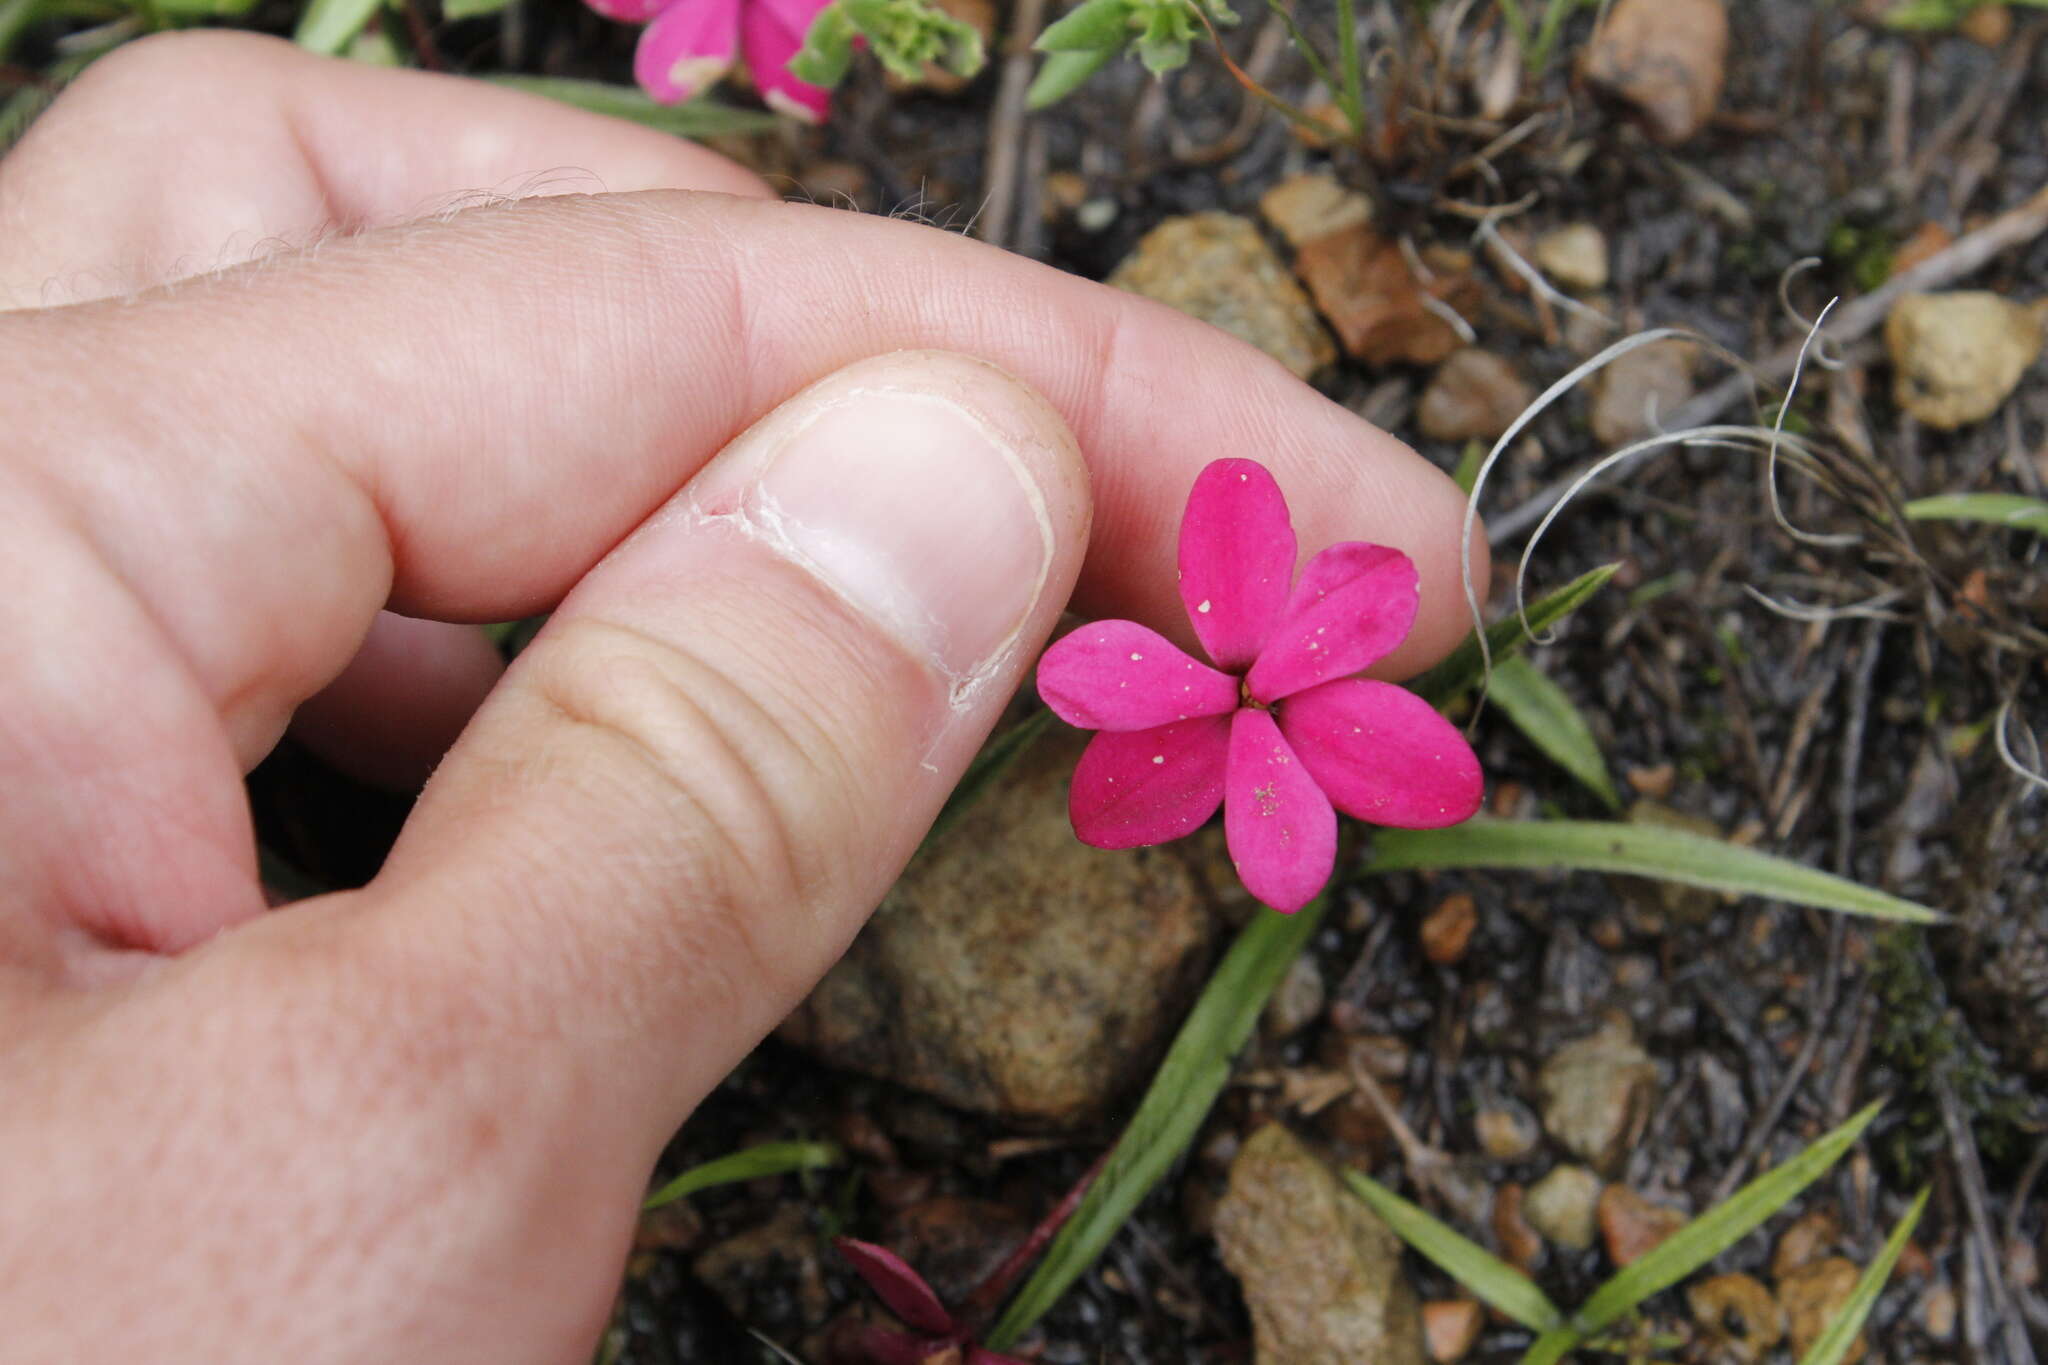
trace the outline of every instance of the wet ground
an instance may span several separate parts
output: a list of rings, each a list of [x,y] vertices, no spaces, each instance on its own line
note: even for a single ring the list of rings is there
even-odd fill
[[[1799,543],[1772,519],[1751,457],[1706,450],[1661,456],[1574,506],[1533,558],[1536,588],[1618,560],[1621,576],[1536,659],[1583,708],[1627,797],[1646,793],[1733,836],[1941,908],[1954,925],[1926,933],[1576,876],[1399,876],[1350,887],[1313,946],[1328,1006],[1298,1035],[1257,1041],[1195,1151],[1033,1341],[1044,1362],[1248,1361],[1249,1322],[1206,1228],[1223,1160],[1260,1117],[1286,1110],[1284,1076],[1364,1037],[1395,1054],[1385,1074],[1413,1131],[1489,1192],[1538,1178],[1557,1158],[1487,1159],[1473,1133],[1477,1109],[1527,1098],[1541,1062],[1612,1011],[1627,1017],[1658,1067],[1657,1098],[1616,1180],[1696,1212],[1876,1096],[1891,1100],[1868,1146],[1720,1264],[1765,1275],[1777,1236],[1797,1211],[1832,1212],[1847,1256],[1864,1263],[1920,1184],[1935,1188],[1914,1259],[1880,1304],[1869,1334],[1878,1359],[2011,1362],[2048,1348],[2048,1300],[2038,1295],[2048,1063],[2048,799],[2023,797],[1984,723],[2011,697],[2021,758],[2025,717],[2048,717],[2040,628],[2048,616],[2042,542],[1985,528],[1915,527],[1908,554],[1878,535],[1850,548]],[[1333,168],[1422,244],[1470,248],[1472,221],[1446,206],[1540,197],[1513,225],[1597,224],[1611,245],[1611,304],[1629,326],[1680,324],[1755,358],[1800,337],[1779,296],[1793,262],[1820,258],[1790,289],[1801,313],[1881,282],[1894,250],[1930,221],[1959,233],[2048,183],[2048,16],[2026,20],[2000,45],[1886,33],[1830,5],[1733,0],[1736,38],[1718,118],[1683,147],[1664,149],[1571,75],[1592,16],[1568,24],[1560,58],[1494,123],[1474,118],[1457,68],[1442,69],[1392,4],[1372,5],[1384,127],[1376,158],[1314,150],[1248,101],[1205,56],[1160,85],[1123,63],[1064,106],[991,134],[994,70],[956,97],[901,94],[858,74],[826,131],[739,149],[815,194],[964,227],[986,203],[990,143],[1009,139],[1020,168],[1004,242],[1080,275],[1105,276],[1163,216],[1216,207],[1246,213],[1285,174]],[[746,1327],[796,1348],[858,1285],[817,1248],[818,1230],[842,1228],[925,1252],[942,1293],[961,1288],[1093,1161],[1115,1130],[1024,1137],[768,1044],[677,1139],[676,1167],[764,1139],[832,1135],[854,1151],[854,1168],[713,1191],[648,1225],[610,1346],[617,1361],[763,1360]],[[1993,419],[1952,434],[1923,429],[1894,407],[1874,336],[1800,391],[1795,426],[1854,457],[1892,497],[1989,488],[2038,494],[2048,473],[2048,385],[2037,368]],[[1603,808],[1495,715],[1478,729],[1497,812],[1601,817]],[[1499,469],[1483,510],[1498,521],[1599,452],[1576,399],[1545,416]],[[1460,451],[1420,439],[1411,420],[1424,372],[1341,364],[1318,383],[1452,467]],[[1478,338],[1540,387],[1577,361],[1491,276]],[[522,24],[516,53],[526,66],[589,73],[593,43],[619,41],[593,19],[548,9]],[[1383,1130],[1325,1112],[1296,1126],[1400,1187],[1405,1159]],[[1954,283],[2030,301],[2048,291],[2048,238],[2035,239]],[[280,841],[313,858],[304,774],[285,758],[258,778]],[[1460,891],[1474,898],[1478,931],[1454,966],[1431,965],[1417,943],[1422,916]],[[1307,72],[1251,12],[1231,47],[1275,89],[1301,94]],[[1813,532],[1868,532],[1859,509],[1788,478],[1788,515]],[[1536,1272],[1553,1299],[1574,1303],[1607,1273],[1601,1252],[1552,1251]],[[473,23],[448,33],[450,62],[493,64],[507,35]],[[1681,1344],[1660,1358],[1712,1359],[1678,1294],[1652,1302]],[[1774,615],[1745,590],[1835,609],[1890,594],[1881,614]],[[1493,1327],[1469,1359],[1514,1360],[1526,1336]],[[1534,126],[1479,167],[1473,156],[1528,119]],[[1453,1287],[1410,1258],[1425,1300]],[[753,1238],[707,1270],[702,1256],[743,1233]],[[951,1196],[1009,1206],[1012,1226]]]

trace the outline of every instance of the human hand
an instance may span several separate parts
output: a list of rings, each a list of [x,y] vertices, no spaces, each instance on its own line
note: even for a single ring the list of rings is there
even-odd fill
[[[1172,529],[1193,473],[1218,454],[1257,456],[1295,495],[1303,547],[1362,537],[1404,548],[1422,571],[1423,615],[1389,672],[1421,667],[1460,636],[1457,490],[1419,459],[1229,339],[1160,308],[923,227],[768,201],[746,173],[669,139],[472,83],[323,62],[261,39],[197,36],[140,43],[97,64],[0,168],[1,403],[10,436],[0,470],[0,626],[12,644],[0,692],[0,1360],[576,1361],[603,1324],[648,1168],[675,1126],[835,959],[908,856],[1065,605],[1143,620],[1187,643],[1173,591]],[[469,719],[372,885],[265,914],[240,778],[319,690],[326,743],[393,772],[427,761]],[[537,199],[407,223],[458,191],[511,186],[568,165],[625,194]],[[555,615],[501,681],[472,631],[375,619],[384,607],[446,622]],[[163,280],[339,228],[365,230],[166,289]]]

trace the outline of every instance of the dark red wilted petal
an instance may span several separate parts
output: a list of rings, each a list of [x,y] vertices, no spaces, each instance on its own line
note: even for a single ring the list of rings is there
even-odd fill
[[[923,1278],[901,1258],[884,1247],[846,1237],[835,1238],[834,1246],[889,1309],[908,1326],[919,1331],[943,1337],[955,1331],[955,1320]]]
[[[1286,603],[1298,548],[1286,504],[1275,479],[1262,466],[1250,460],[1229,459],[1212,462],[1199,475],[1189,495],[1179,537],[1179,589],[1195,633],[1215,664],[1226,671],[1241,672],[1258,656]]]
[[[1219,715],[1234,709],[1240,700],[1237,680],[1200,663],[1154,631],[1131,621],[1109,620],[1085,625],[1059,640],[1043,655],[1037,670],[1037,688],[1051,709],[1067,722],[1083,729],[1134,732],[1200,716]]]
[[[1397,549],[1361,542],[1347,542],[1328,547],[1308,562],[1282,616],[1246,679],[1253,697],[1268,704],[1310,687],[1354,674],[1386,655],[1407,636],[1416,617],[1420,582],[1412,562]]]
[[[1478,759],[1458,729],[1418,696],[1399,687],[1377,681],[1345,679],[1289,696],[1278,708],[1280,728],[1311,775],[1338,808],[1359,819],[1401,828],[1432,828],[1458,823],[1476,813],[1483,796],[1483,777]]]
[[[1092,739],[1077,765],[1070,790],[1070,815],[1077,837],[1095,848],[1122,849],[1159,844],[1193,832],[1213,815],[1223,798],[1230,728],[1227,716],[1208,716],[1137,732],[1101,732]]]
[[[1246,889],[1271,908],[1290,913],[1299,909],[1323,889],[1333,870],[1336,845],[1336,819],[1331,803],[1287,744],[1269,712],[1248,708],[1237,711],[1231,721],[1224,816],[1227,847]]]

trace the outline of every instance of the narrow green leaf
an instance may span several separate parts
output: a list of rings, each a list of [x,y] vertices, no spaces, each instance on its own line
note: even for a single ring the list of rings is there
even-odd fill
[[[1484,660],[1476,631],[1441,663],[1406,685],[1439,709],[1479,681]],[[1570,614],[1601,589],[1621,566],[1617,563],[1592,570],[1530,605],[1527,612],[1530,629],[1539,633]],[[1486,628],[1486,641],[1495,664],[1519,652],[1528,642],[1519,619],[1512,615]]]
[[[2014,494],[1974,493],[1939,495],[1907,502],[1903,509],[1908,519],[1983,522],[2048,535],[2048,501]]]
[[[1235,1056],[1247,1041],[1267,1000],[1320,923],[1329,898],[1325,894],[1291,916],[1264,909],[1242,929],[1195,1004],[1101,1172],[1032,1275],[1008,1307],[987,1340],[990,1350],[1005,1351],[1047,1312],[1071,1284],[1093,1264],[1139,1204],[1193,1140],[1228,1079]]]
[[[994,781],[1006,773],[1048,730],[1054,717],[1050,709],[1040,708],[985,744],[963,774],[926,836],[927,842],[937,838],[952,826],[976,799],[982,795]]]
[[[1060,101],[1077,89],[1106,65],[1117,55],[1114,48],[1089,52],[1061,52],[1048,55],[1039,68],[1026,94],[1026,107],[1030,110],[1040,110]]]
[[[1343,1173],[1352,1190],[1390,1225],[1399,1237],[1480,1299],[1522,1325],[1540,1333],[1562,1323],[1563,1315],[1527,1276],[1422,1209],[1356,1170]]]
[[[1453,480],[1463,492],[1470,496],[1484,462],[1488,449],[1485,443],[1477,440],[1467,441],[1461,452],[1459,460],[1452,473]]]
[[[1923,1212],[1931,1190],[1923,1189],[1889,1236],[1879,1255],[1863,1273],[1851,1293],[1838,1312],[1800,1358],[1799,1365],[1840,1365],[1872,1309]]]
[[[837,1166],[844,1160],[842,1149],[833,1143],[792,1141],[761,1144],[732,1153],[686,1170],[649,1196],[642,1205],[643,1210],[655,1209],[710,1187],[788,1173]]]
[[[1082,4],[1042,30],[1032,45],[1035,50],[1046,53],[1115,51],[1131,37],[1131,0],[1085,0]]]
[[[293,36],[294,40],[302,48],[324,55],[339,54],[369,22],[376,12],[380,0],[312,0],[303,11]]]
[[[1938,924],[1944,918],[1928,908],[1782,858],[1718,840],[1651,825],[1601,821],[1514,821],[1477,817],[1458,826],[1431,830],[1383,830],[1376,833],[1368,872],[1461,868],[1563,868],[1633,875],[1895,921]]]
[[[1493,671],[1488,694],[1513,723],[1546,754],[1596,794],[1610,809],[1619,810],[1620,802],[1603,757],[1585,718],[1559,685],[1535,667],[1525,656],[1504,659]]]
[[[442,0],[443,17],[452,21],[491,15],[505,9],[512,0]]]
[[[703,96],[675,106],[660,105],[635,88],[572,78],[509,74],[486,77],[491,83],[535,94],[590,111],[627,120],[686,138],[767,131],[779,123],[774,115],[727,105]]]
[[[14,44],[22,31],[42,17],[43,0],[0,0],[0,59],[5,59],[11,52]]]
[[[1797,1156],[1751,1181],[1721,1203],[1695,1218],[1637,1260],[1624,1267],[1597,1289],[1573,1319],[1573,1327],[1584,1336],[1601,1331],[1651,1297],[1704,1265],[1746,1235],[1824,1173],[1849,1150],[1881,1110],[1881,1102],[1874,1102],[1835,1130],[1818,1139]]]

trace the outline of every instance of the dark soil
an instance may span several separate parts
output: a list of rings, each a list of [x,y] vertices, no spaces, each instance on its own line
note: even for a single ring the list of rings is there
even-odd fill
[[[1529,1097],[1540,1061],[1611,1009],[1628,1014],[1661,1067],[1663,1096],[1621,1178],[1638,1190],[1697,1211],[1874,1097],[1891,1099],[1869,1145],[1796,1206],[1833,1208],[1863,1264],[1921,1183],[1936,1191],[1916,1241],[1926,1255],[1882,1300],[1869,1335],[1879,1358],[2011,1362],[2048,1324],[2035,1281],[2048,1050],[2048,802],[2025,798],[1982,725],[2010,695],[2017,717],[2048,715],[2048,676],[1996,621],[2048,622],[2041,543],[2015,533],[1920,526],[1920,557],[1797,544],[1769,517],[1758,464],[1744,455],[1664,455],[1573,507],[1533,559],[1536,588],[1618,560],[1621,578],[1536,658],[1587,713],[1616,774],[1676,770],[1668,803],[1763,847],[1939,907],[1954,925],[1923,934],[1759,904],[1661,897],[1590,876],[1397,877],[1351,887],[1315,946],[1333,1008],[1292,1043],[1254,1045],[1251,1076],[1309,1060],[1336,1034],[1393,1035],[1408,1048],[1400,1108],[1417,1133],[1496,1185],[1540,1176],[1555,1152],[1510,1167],[1484,1163],[1470,1121],[1480,1096]],[[1736,40],[1720,119],[1682,149],[1664,150],[1570,75],[1591,15],[1572,21],[1558,59],[1502,125],[1430,123],[1420,106],[1465,118],[1394,5],[1377,5],[1388,115],[1384,157],[1337,157],[1305,147],[1278,118],[1244,121],[1245,98],[1208,56],[1157,86],[1127,62],[1026,128],[1016,249],[1100,278],[1163,216],[1216,206],[1255,216],[1257,195],[1286,173],[1328,165],[1374,190],[1418,242],[1469,247],[1471,228],[1443,199],[1498,203],[1541,193],[1515,227],[1593,221],[1612,244],[1615,303],[1630,325],[1677,323],[1757,357],[1800,335],[1778,301],[1787,267],[1819,256],[1791,290],[1803,313],[1881,281],[1893,248],[1930,220],[1959,232],[2048,182],[2048,48],[2040,15],[1995,51],[1960,38],[1895,36],[1825,4],[1733,0]],[[620,1362],[765,1360],[746,1327],[796,1350],[817,1327],[819,1263],[826,1308],[858,1298],[858,1286],[808,1234],[833,1229],[888,1240],[904,1209],[946,1193],[998,1201],[1028,1225],[1086,1168],[1113,1130],[1017,1148],[988,1123],[830,1071],[769,1043],[706,1105],[669,1154],[676,1167],[770,1138],[837,1135],[855,1149],[853,1169],[712,1191],[655,1225],[634,1261],[609,1349]],[[1228,1091],[1198,1149],[1033,1339],[1044,1362],[1248,1361],[1249,1323],[1202,1223],[1233,1138],[1280,1104],[1275,1089],[1246,1082]],[[738,147],[755,163],[862,207],[966,225],[982,195],[994,70],[954,98],[890,92],[871,69],[855,75],[828,130]],[[1985,488],[2037,493],[2048,468],[2048,385],[2036,371],[1994,419],[1952,435],[1919,429],[1891,404],[1882,353],[1866,342],[1800,392],[1792,420],[1819,442],[1867,445],[1900,496]],[[454,65],[625,76],[625,39],[571,5],[529,12],[513,42],[488,22],[447,29],[440,46]],[[303,761],[283,757],[257,777],[270,835],[317,871],[347,881],[373,867],[377,842],[338,856]],[[1601,807],[1493,714],[1478,729],[1496,810],[1600,817]],[[1538,422],[1535,448],[1502,461],[1484,508],[1498,517],[1598,454],[1576,399]],[[691,1271],[697,1253],[798,1203],[807,1220],[790,1253],[714,1294]],[[1545,385],[1576,363],[1495,280],[1480,340]],[[1323,386],[1403,435],[1424,374],[1339,367]],[[1477,898],[1481,928],[1455,968],[1429,966],[1415,938],[1421,914],[1459,889]],[[2048,238],[1956,283],[2030,300],[2048,291]],[[1887,619],[1787,620],[1743,588],[1806,603],[1845,605],[1897,587]],[[1598,1251],[1550,1260],[1538,1274],[1553,1299],[1575,1303],[1607,1270]],[[1859,530],[1854,512],[1788,477],[1788,513],[1810,531]],[[1412,1190],[1391,1144],[1302,1125],[1394,1186]],[[1541,126],[1493,162],[1497,185],[1457,167],[1504,128],[1534,114]],[[1929,1337],[1921,1304],[1931,1285],[1953,1288],[1962,1306],[1952,1338]],[[1788,1213],[1723,1258],[1725,1269],[1762,1268]],[[1048,172],[1077,173],[1096,207],[1079,216],[1044,192]],[[1513,1361],[1526,1337],[1491,1327],[1473,1360]],[[1266,76],[1282,92],[1305,91],[1307,70],[1282,49]],[[1653,1302],[1666,1327],[1690,1331],[1674,1293]],[[1231,46],[1248,61],[1261,24],[1250,13]],[[1425,1299],[1452,1287],[1416,1261]],[[1421,445],[1448,468],[1460,452]]]

